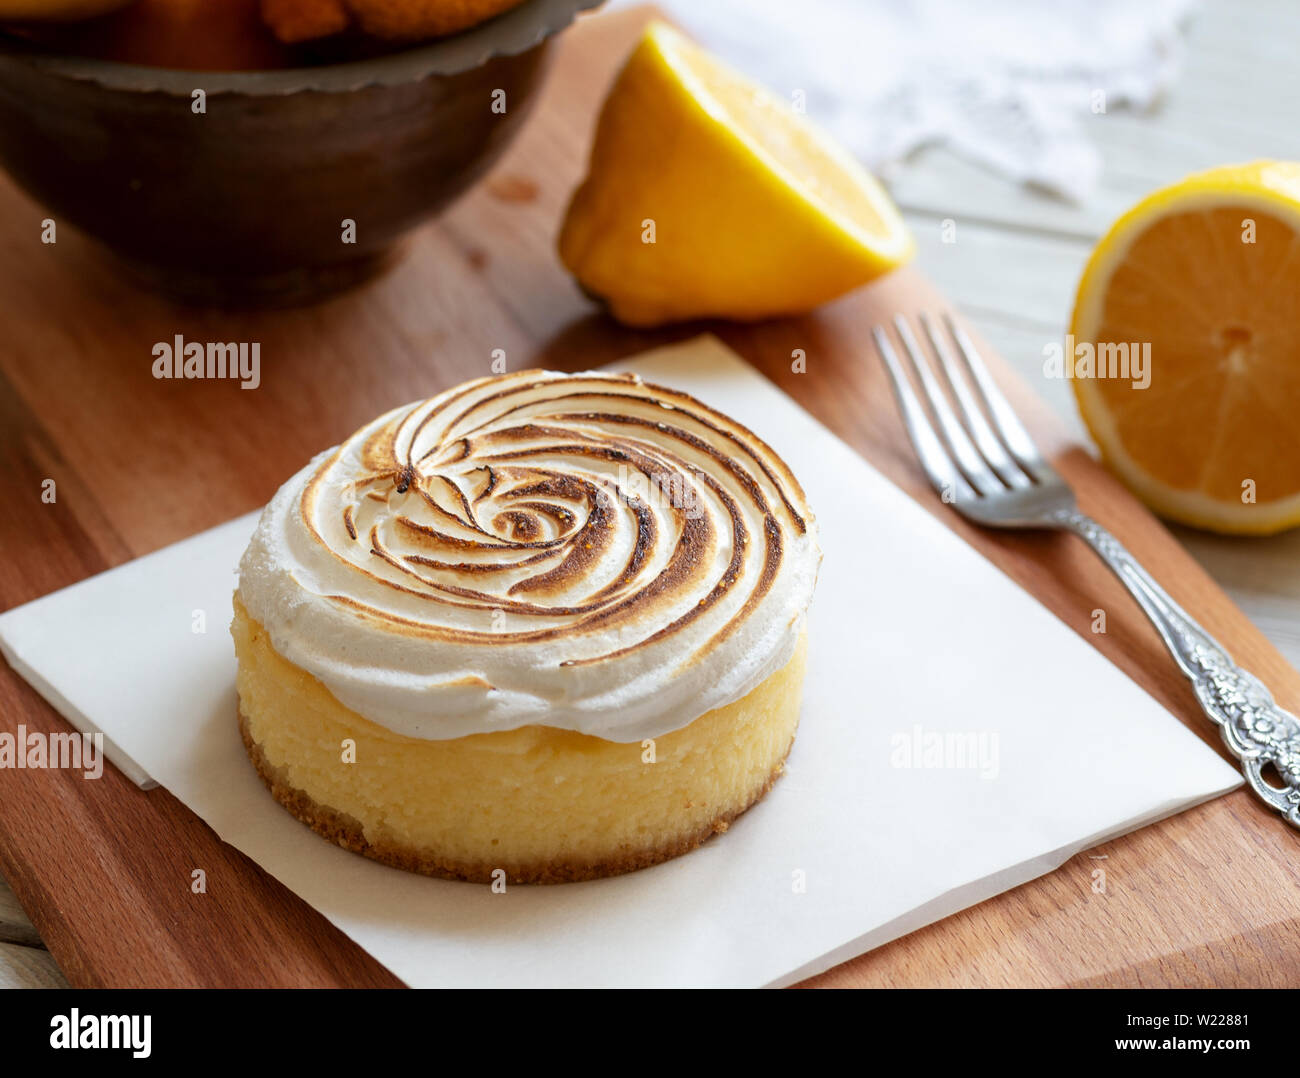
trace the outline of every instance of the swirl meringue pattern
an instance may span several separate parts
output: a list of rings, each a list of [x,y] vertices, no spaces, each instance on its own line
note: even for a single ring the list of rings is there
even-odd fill
[[[400,735],[433,741],[540,725],[627,743],[662,736],[748,694],[790,660],[800,639],[820,560],[814,520],[798,483],[780,458],[751,431],[689,396],[624,374],[533,371],[480,379],[380,417],[289,479],[268,506],[240,565],[239,598],[282,657],[317,678],[345,707]]]

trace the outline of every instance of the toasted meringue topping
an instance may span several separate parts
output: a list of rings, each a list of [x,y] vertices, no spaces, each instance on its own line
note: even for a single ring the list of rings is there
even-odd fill
[[[407,736],[438,740],[539,724],[627,742],[660,736],[743,696],[789,660],[802,627],[820,561],[813,520],[798,482],[772,450],[746,428],[684,394],[620,374],[567,375],[536,370],[477,380],[382,416],[290,478],[267,507],[240,565],[240,598],[283,656],[320,679],[342,703],[369,719]]]

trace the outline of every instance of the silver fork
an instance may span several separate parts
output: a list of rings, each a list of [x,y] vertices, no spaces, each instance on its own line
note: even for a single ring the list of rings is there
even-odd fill
[[[1128,589],[1159,632],[1177,664],[1191,682],[1205,714],[1216,723],[1254,793],[1300,829],[1300,721],[1277,705],[1262,681],[1237,666],[1223,647],[1176,602],[1107,530],[1077,509],[1074,490],[1044,459],[991,376],[965,330],[947,313],[943,318],[960,360],[929,316],[918,316],[961,420],[924,356],[906,319],[899,314],[892,323],[936,422],[932,425],[883,326],[872,329],[873,339],[890,377],[903,420],[927,476],[944,501],[971,520],[988,527],[1057,529],[1072,532],[1089,544]]]

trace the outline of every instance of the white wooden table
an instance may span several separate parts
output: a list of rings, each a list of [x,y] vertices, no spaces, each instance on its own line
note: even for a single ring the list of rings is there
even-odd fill
[[[1008,182],[941,150],[926,153],[901,171],[891,187],[917,238],[920,261],[930,276],[1003,357],[1070,423],[1080,441],[1087,443],[1068,381],[1043,377],[1043,346],[1061,338],[1086,257],[1111,222],[1143,195],[1190,172],[1221,164],[1265,158],[1300,160],[1300,126],[1296,121],[1300,76],[1293,53],[1300,36],[1300,7],[1289,0],[1204,0],[1189,24],[1183,68],[1164,99],[1150,115],[1119,111],[1087,116],[1083,121],[1105,160],[1100,185],[1085,205],[1075,207]],[[1300,529],[1273,539],[1223,539],[1181,528],[1176,534],[1218,582],[1293,664],[1300,667]],[[956,222],[956,243],[942,243],[941,226],[946,218]]]
[[[1146,192],[1199,168],[1260,157],[1300,159],[1300,128],[1294,116],[1300,97],[1300,70],[1293,61],[1294,43],[1300,39],[1300,7],[1289,0],[1205,0],[1190,24],[1184,68],[1165,100],[1148,116],[1119,111],[1086,117],[1089,133],[1103,152],[1104,169],[1099,188],[1084,206],[1071,206],[1005,181],[940,149],[923,153],[899,170],[891,187],[917,238],[920,264],[983,335],[1085,439],[1067,382],[1042,377],[1043,347],[1061,335],[1084,259],[1111,221]],[[1300,666],[1300,532],[1271,539],[1227,540],[1188,531],[1178,533],[1190,550],[1294,665]],[[63,987],[66,982],[6,884],[0,879],[0,986]],[[942,243],[941,226],[948,218],[956,223],[956,243]]]

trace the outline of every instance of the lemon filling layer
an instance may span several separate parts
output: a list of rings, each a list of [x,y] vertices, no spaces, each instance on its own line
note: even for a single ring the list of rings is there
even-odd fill
[[[429,741],[394,733],[342,705],[318,680],[282,657],[236,597],[232,628],[238,661],[238,689],[245,732],[276,795],[310,825],[324,830],[304,805],[318,806],[340,824],[336,841],[381,860],[435,875],[489,881],[495,868],[504,869],[512,880],[580,879],[643,867],[692,848],[759,799],[780,770],[797,727],[806,650],[802,635],[792,659],[742,699],[716,709],[659,738],[627,743],[542,726]]]

